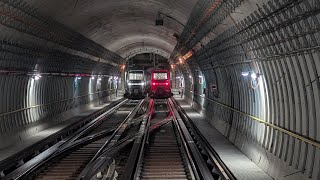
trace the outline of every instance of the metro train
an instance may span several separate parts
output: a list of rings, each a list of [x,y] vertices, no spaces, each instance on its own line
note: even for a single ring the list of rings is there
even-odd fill
[[[164,99],[168,98],[172,96],[170,78],[170,72],[167,70],[162,70],[156,69],[158,70],[151,70],[151,74],[150,75],[150,71],[136,70],[130,70],[127,72],[126,81],[125,95],[123,95],[127,98],[134,99],[139,99],[143,98],[148,94],[150,98],[157,99]]]
[[[140,99],[145,97],[146,91],[146,83],[145,74],[143,70],[130,70],[127,72],[125,92],[124,96],[127,98],[134,99]]]
[[[163,99],[171,97],[173,94],[171,91],[170,74],[169,70],[152,70],[151,73],[151,87],[149,91],[149,97],[150,97],[154,99]]]

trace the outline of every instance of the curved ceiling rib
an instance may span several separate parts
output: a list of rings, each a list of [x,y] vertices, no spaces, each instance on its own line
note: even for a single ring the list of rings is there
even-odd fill
[[[186,22],[191,12],[196,0],[192,0],[187,3],[183,0],[171,1],[164,0],[154,1],[150,0],[138,1],[131,1],[127,0],[121,1],[90,0],[82,1],[76,1],[54,0],[31,1],[32,5],[36,7],[43,13],[55,19],[105,47],[110,50],[119,52],[122,57],[129,53],[133,49],[145,48],[144,43],[150,48],[159,50],[170,54],[176,44],[176,40],[173,34],[181,34],[183,27],[177,22]],[[160,17],[164,19],[164,26],[155,26],[155,20],[158,16],[158,12],[169,15],[174,19]],[[125,48],[129,44],[133,45],[129,48]]]

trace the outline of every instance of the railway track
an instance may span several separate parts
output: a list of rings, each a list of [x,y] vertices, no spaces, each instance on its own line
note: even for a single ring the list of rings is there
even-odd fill
[[[81,170],[85,165],[96,153],[102,146],[108,138],[106,137],[93,142],[78,149],[58,160],[57,160],[38,173],[33,176],[27,178],[30,179],[42,180],[49,179],[69,179],[67,180],[75,179]]]
[[[71,152],[67,153],[51,164],[46,166],[40,173],[36,172],[35,176],[31,175],[28,179],[44,180],[49,179],[55,180],[53,179],[67,179],[69,180],[76,179],[79,174],[86,165],[95,155],[98,151],[105,143],[109,139],[111,135],[109,135],[89,143],[71,151]],[[87,136],[93,135],[105,130],[110,130],[120,125],[120,124],[129,114],[133,110],[137,103],[128,103],[118,109],[115,113],[108,118],[104,119],[99,126],[90,132]]]
[[[77,178],[79,174],[90,160],[92,159],[105,144],[109,140],[111,139],[111,134],[103,137],[84,145],[74,149],[62,155],[57,160],[53,160],[53,162],[46,166],[46,168],[39,170],[31,175],[24,179],[33,179],[40,180],[53,179],[51,180],[58,179],[63,179],[72,180]],[[129,115],[136,107],[139,101],[134,101],[132,100],[127,103],[119,108],[116,112],[109,117],[103,120],[98,126],[85,136],[91,136],[99,133],[106,130],[110,130],[119,126]],[[136,116],[134,114],[133,118]]]
[[[227,174],[228,169],[225,167],[220,165],[219,163],[223,163],[216,160],[209,151],[211,151],[197,134],[199,133],[195,129],[190,127],[191,125],[183,114],[183,112],[174,101],[174,99],[168,99],[166,100],[158,100],[154,102],[153,114],[148,123],[148,129],[144,139],[141,143],[140,149],[137,154],[133,153],[129,156],[125,172],[126,172],[120,179],[124,180],[128,179],[143,180],[162,180],[166,179],[187,180],[201,179],[224,180],[234,179],[232,174]],[[136,164],[135,168],[132,168],[132,164]]]
[[[50,158],[46,158],[43,162],[33,168],[18,178],[25,179],[65,179],[69,180],[74,179],[88,179],[147,180],[151,179],[155,180],[166,179],[189,180],[200,179],[227,180],[235,179],[232,175],[215,154],[208,146],[199,133],[189,121],[183,111],[172,98],[163,100],[144,100],[143,102],[131,101],[118,108],[116,112],[85,133],[79,133],[75,139],[57,152]]]
[[[145,180],[154,179],[154,180],[161,179],[191,179],[189,170],[185,163],[185,159],[183,155],[183,151],[180,148],[180,144],[177,139],[173,126],[172,121],[162,127],[156,132],[151,136],[149,144],[145,150],[140,172],[137,179]]]
[[[76,132],[78,131],[99,117],[103,116],[107,116],[109,114],[113,112],[113,110],[126,101],[126,99],[120,99],[113,102],[106,106],[101,109],[84,116],[76,122],[67,126],[67,127],[53,134],[31,146],[7,158],[0,162],[0,178],[4,178],[10,174],[18,168],[37,156],[45,151],[49,149],[55,149],[56,144],[63,139],[70,137],[75,134],[79,134]]]
[[[97,155],[98,152],[114,139],[115,133],[120,131],[122,126],[124,126],[134,118],[145,111],[146,101],[133,100],[129,100],[125,103],[118,106],[114,112],[94,123],[90,124],[77,134],[70,138],[57,143],[60,144],[59,148],[56,148],[54,152],[51,152],[50,156],[45,156],[42,161],[40,161],[36,164],[31,163],[19,168],[10,175],[5,177],[4,179],[76,179],[78,175],[90,160]],[[121,135],[124,131],[123,130],[117,135]]]
[[[177,135],[172,121],[169,121],[168,123],[157,129],[154,133],[150,134],[149,141],[143,152],[142,162],[138,169],[138,173],[136,179],[146,180],[151,179],[157,180],[160,179],[191,179],[190,174],[190,170],[186,164],[187,159],[184,155],[180,142],[177,137]],[[156,101],[154,108],[154,114],[150,122],[151,127],[157,124],[166,119],[171,118],[170,110],[166,101]]]

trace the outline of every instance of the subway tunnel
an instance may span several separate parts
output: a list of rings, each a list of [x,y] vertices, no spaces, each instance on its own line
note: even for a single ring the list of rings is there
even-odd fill
[[[125,86],[125,70],[131,67],[147,68],[157,66],[171,71],[171,88],[178,103],[189,118],[211,145],[217,156],[231,173],[234,179],[243,179],[320,180],[320,0],[136,0],[0,0],[0,157],[0,179],[5,179],[21,167],[26,167],[33,158],[49,149],[84,125],[72,130],[72,125],[96,111],[103,109],[122,97]],[[67,129],[67,135],[54,136]]]

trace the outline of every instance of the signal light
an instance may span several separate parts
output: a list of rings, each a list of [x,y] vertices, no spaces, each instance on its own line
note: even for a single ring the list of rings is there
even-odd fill
[[[164,83],[167,85],[169,85],[169,83]]]

